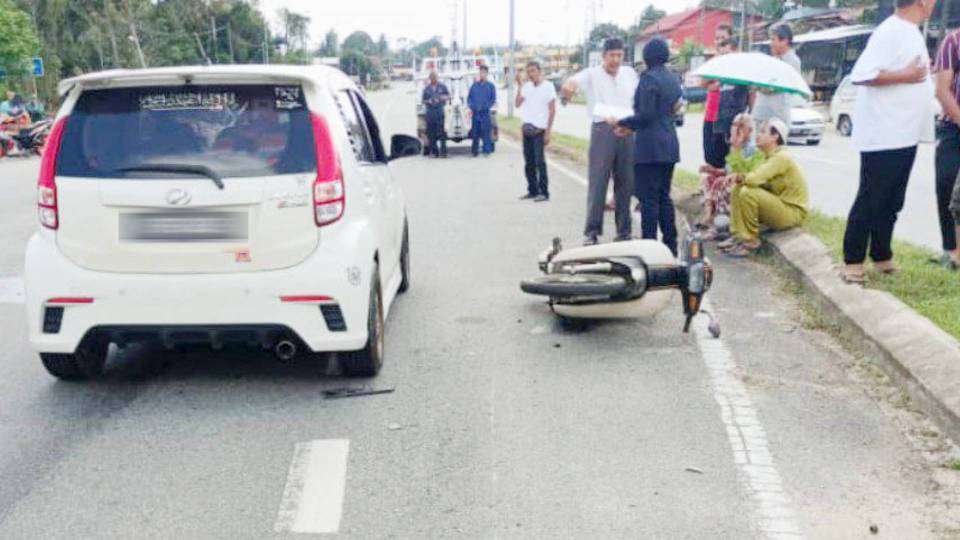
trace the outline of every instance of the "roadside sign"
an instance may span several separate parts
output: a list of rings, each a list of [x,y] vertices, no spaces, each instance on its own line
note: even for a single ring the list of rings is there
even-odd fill
[[[44,68],[43,59],[40,57],[34,57],[32,60],[32,73],[34,77],[44,77]]]

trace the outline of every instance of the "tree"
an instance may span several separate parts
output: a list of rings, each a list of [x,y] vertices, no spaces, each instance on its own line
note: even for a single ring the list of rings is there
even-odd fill
[[[667,15],[666,11],[657,9],[651,4],[643,11],[638,26],[645,28],[663,18]],[[779,2],[780,0],[775,0]]]
[[[386,58],[389,54],[389,45],[385,34],[381,34],[378,40],[376,48],[377,48],[377,54],[382,58]]]
[[[704,53],[704,49],[702,45],[688,38],[681,47],[677,57],[677,65],[682,69],[688,68],[691,64],[692,58],[703,55]]]
[[[332,29],[327,32],[323,43],[317,52],[318,55],[324,57],[334,57],[339,55],[338,34]]]
[[[609,38],[619,38],[626,41],[628,36],[627,31],[616,25],[611,23],[603,23],[595,26],[591,31],[589,35],[589,42],[592,44],[598,44]]]
[[[362,31],[356,31],[348,36],[344,41],[341,48],[345,51],[349,50],[359,52],[366,54],[376,54],[377,50],[376,45],[370,35]]]
[[[15,76],[27,69],[31,58],[40,51],[40,44],[30,15],[19,8],[10,0],[0,0],[0,65],[6,69],[9,76]]]

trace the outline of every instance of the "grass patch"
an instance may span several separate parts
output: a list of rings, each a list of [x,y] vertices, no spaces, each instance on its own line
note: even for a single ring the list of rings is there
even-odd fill
[[[956,471],[960,471],[960,460],[954,460],[952,461],[947,463],[944,467],[950,470]]]
[[[705,110],[705,103],[692,103],[688,104],[687,111],[689,113],[703,113]]]
[[[887,276],[873,271],[869,273],[870,282],[869,287],[889,292],[956,338],[960,339],[960,289],[960,276],[931,263],[929,259],[939,257],[934,251],[902,241],[894,241],[895,262],[901,270],[899,274]],[[803,228],[825,243],[837,261],[842,261],[842,245],[846,222],[839,218],[829,217],[815,211],[809,216]]]

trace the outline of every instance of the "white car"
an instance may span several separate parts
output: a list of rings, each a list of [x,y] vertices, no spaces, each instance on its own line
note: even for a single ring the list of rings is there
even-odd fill
[[[29,339],[50,374],[66,380],[96,376],[103,368],[109,346],[149,342],[172,348],[189,345],[244,345],[272,349],[280,359],[331,351],[351,351],[339,358],[346,374],[372,376],[379,372],[384,356],[384,321],[397,293],[409,287],[409,236],[403,192],[391,176],[388,161],[421,152],[419,140],[401,135],[394,136],[390,156],[385,153],[376,121],[357,86],[339,70],[317,66],[215,66],[106,71],[66,80],[60,86],[63,101],[42,162],[38,185],[39,230],[28,242],[25,270]]]
[[[844,136],[851,136],[853,129],[853,111],[857,96],[857,87],[851,81],[849,75],[843,79],[835,92],[830,104],[830,116],[838,132]],[[942,107],[935,97],[931,106],[935,117],[942,115]]]
[[[811,104],[798,96],[791,96],[792,100],[790,131],[787,142],[792,144],[811,145],[817,145],[821,142],[825,128],[825,122],[823,116],[813,108]]]

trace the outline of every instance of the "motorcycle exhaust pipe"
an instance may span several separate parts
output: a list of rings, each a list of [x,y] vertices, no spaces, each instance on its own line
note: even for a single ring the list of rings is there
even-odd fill
[[[275,346],[274,353],[278,360],[285,361],[291,361],[297,354],[297,348],[295,344],[287,340],[282,340]]]

